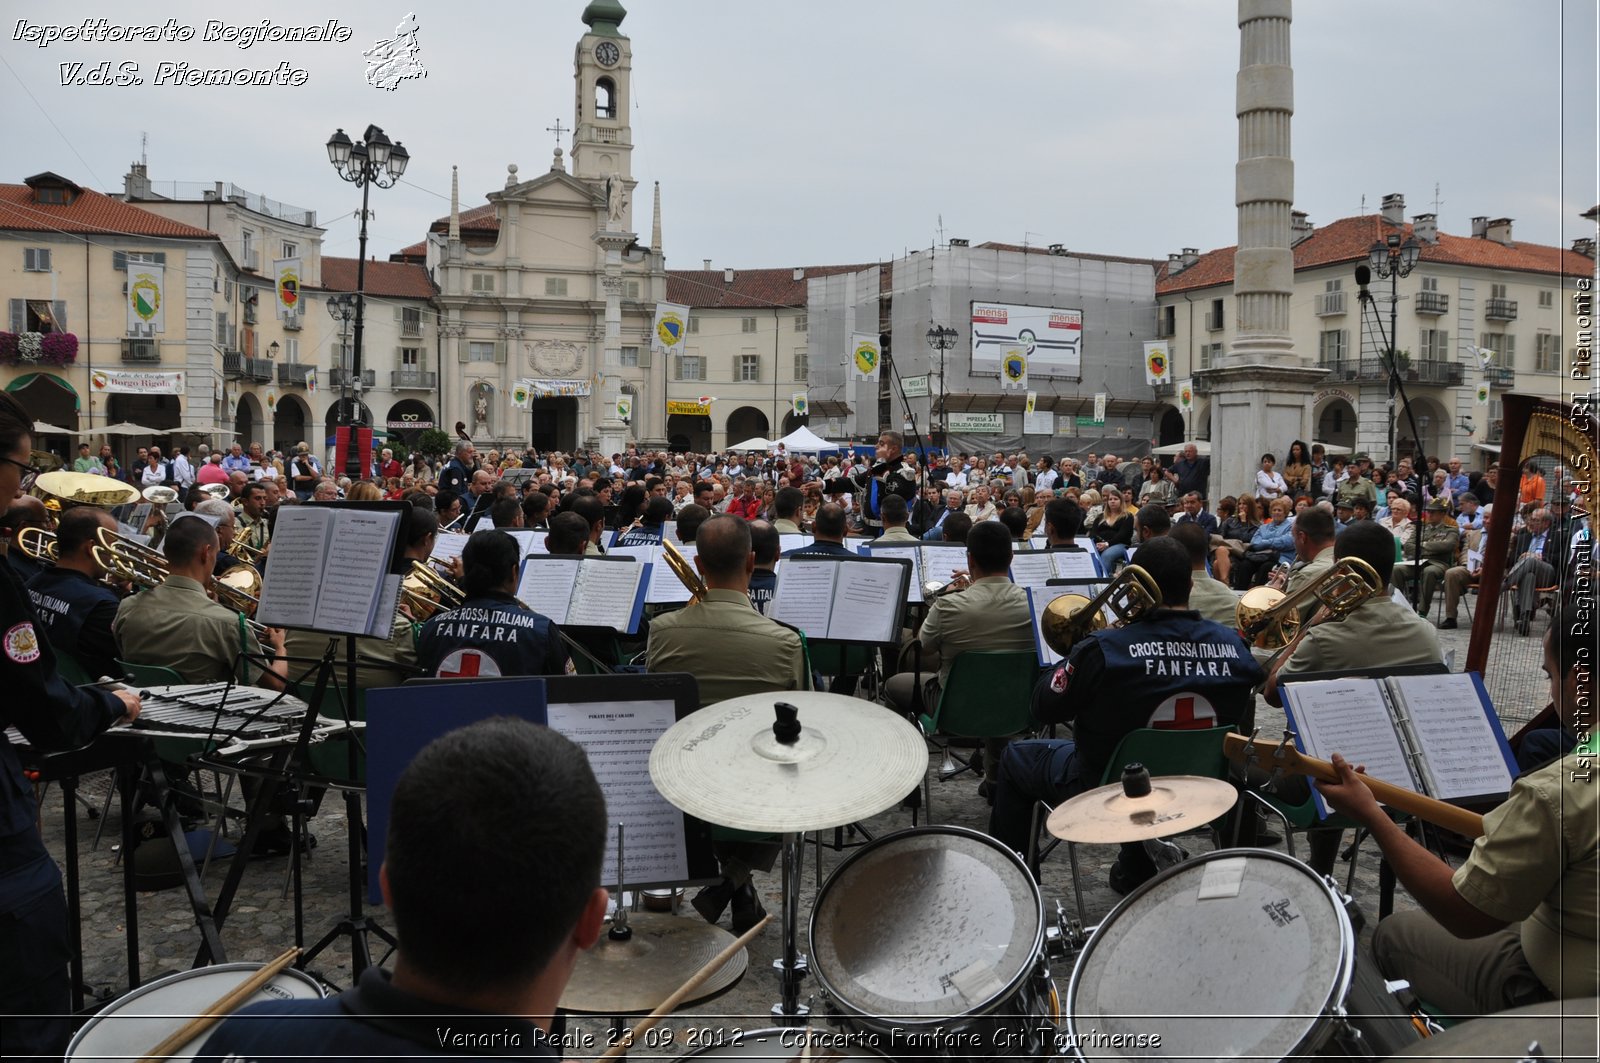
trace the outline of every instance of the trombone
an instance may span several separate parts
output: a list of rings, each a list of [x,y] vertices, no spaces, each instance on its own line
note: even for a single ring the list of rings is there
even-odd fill
[[[1063,594],[1046,604],[1041,626],[1046,643],[1057,653],[1066,657],[1077,642],[1108,625],[1102,612],[1108,608],[1114,616],[1114,626],[1124,626],[1160,605],[1162,599],[1159,587],[1145,569],[1130,563],[1092,600],[1081,594]]]
[[[1382,590],[1382,582],[1371,565],[1356,556],[1337,560],[1332,567],[1291,594],[1267,587],[1253,587],[1240,600],[1236,608],[1236,624],[1240,634],[1248,642],[1263,649],[1278,650],[1294,641],[1301,626],[1299,607],[1313,597],[1328,613],[1327,619],[1340,619]]]
[[[16,537],[17,548],[28,558],[43,566],[53,566],[59,558],[59,549],[55,532],[33,526],[27,526],[18,531]]]

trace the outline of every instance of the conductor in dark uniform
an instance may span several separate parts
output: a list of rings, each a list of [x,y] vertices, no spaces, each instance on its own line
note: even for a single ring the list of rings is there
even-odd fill
[[[424,626],[417,643],[418,665],[426,676],[450,678],[561,675],[570,671],[570,658],[554,622],[520,604],[515,597],[520,552],[516,540],[504,531],[486,530],[472,534],[462,551],[462,585],[466,598],[461,607],[432,617]]]
[[[900,433],[887,430],[879,435],[876,451],[877,462],[868,469],[851,476],[843,476],[823,482],[826,493],[835,494],[854,489],[858,492],[860,503],[859,509],[868,534],[875,537],[882,534],[884,528],[881,513],[882,500],[889,495],[898,495],[910,505],[916,501],[918,493],[917,472],[905,461],[903,453],[904,440]]]
[[[55,566],[45,569],[28,581],[27,589],[39,618],[41,629],[56,652],[75,661],[90,678],[119,675],[119,646],[111,628],[121,599],[101,578],[105,573],[95,561],[93,548],[100,527],[116,530],[116,521],[103,509],[77,506],[63,512],[56,531],[57,559]]]
[[[17,752],[8,741],[0,738],[0,1014],[5,1015],[3,1039],[6,1056],[62,1057],[72,1029],[66,1018],[70,1009],[69,944],[65,899],[60,874],[35,825],[37,807],[32,786],[25,780]],[[60,679],[53,650],[27,592],[9,565],[0,564],[0,686],[7,692],[0,700],[0,729],[16,727],[36,752],[64,751],[82,746],[121,718],[137,718],[141,702],[134,692],[72,687]],[[33,423],[13,397],[0,392],[0,500],[8,502],[33,482],[40,470],[31,464]]]

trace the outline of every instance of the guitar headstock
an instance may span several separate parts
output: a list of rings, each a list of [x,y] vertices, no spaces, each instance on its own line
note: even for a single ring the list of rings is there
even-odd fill
[[[1276,775],[1313,774],[1310,761],[1295,745],[1295,732],[1288,730],[1283,731],[1283,739],[1277,743],[1258,740],[1258,729],[1248,736],[1234,734],[1226,735],[1223,752],[1228,759],[1247,768],[1255,767]]]

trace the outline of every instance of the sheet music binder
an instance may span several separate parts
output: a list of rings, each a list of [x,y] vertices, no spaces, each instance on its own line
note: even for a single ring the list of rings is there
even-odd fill
[[[1057,597],[1067,594],[1078,594],[1092,600],[1104,587],[1105,581],[1074,579],[1050,579],[1040,586],[1025,587],[1029,595],[1029,604],[1035,636],[1036,650],[1041,667],[1052,667],[1065,658],[1053,650],[1044,639],[1042,623],[1046,605]]]
[[[558,625],[608,627],[626,635],[638,631],[653,566],[639,563],[633,557],[553,557],[535,554],[524,559],[519,574],[517,597],[526,605]],[[616,576],[618,564],[631,566],[624,578]],[[597,589],[596,584],[606,583],[606,590]]]
[[[405,549],[399,531],[402,517],[410,511],[406,502],[320,502],[285,508],[275,520],[273,550],[268,554],[256,620],[269,626],[387,639],[391,636],[401,577],[392,575]]]
[[[1479,673],[1395,675],[1285,682],[1282,687],[1285,712],[1303,753],[1328,761],[1336,751],[1354,763],[1363,762],[1372,775],[1450,803],[1471,804],[1498,801],[1508,792],[1518,771],[1515,760]],[[1325,819],[1329,810],[1313,787],[1318,814]],[[1363,742],[1363,751],[1355,752],[1350,742]]]
[[[779,572],[773,596],[765,615],[802,631],[808,639],[883,645],[899,642],[912,563],[903,558],[856,558],[822,555],[785,558]]]

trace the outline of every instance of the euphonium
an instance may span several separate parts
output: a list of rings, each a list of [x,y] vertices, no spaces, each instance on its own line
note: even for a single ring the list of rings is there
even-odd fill
[[[1382,590],[1382,582],[1371,565],[1357,557],[1346,557],[1336,561],[1330,569],[1291,594],[1266,587],[1254,587],[1242,597],[1236,608],[1236,624],[1242,637],[1263,649],[1279,649],[1293,640],[1300,625],[1299,608],[1308,598],[1314,598],[1329,611],[1330,619],[1342,617]]]
[[[97,531],[96,542],[92,549],[95,563],[119,580],[144,588],[159,586],[171,574],[167,558],[159,552],[105,527]]]
[[[16,536],[16,547],[28,558],[42,565],[53,566],[60,555],[55,533],[41,528],[30,526],[21,529]]]
[[[1115,618],[1115,626],[1124,626],[1160,604],[1162,599],[1159,587],[1145,569],[1130,563],[1092,600],[1078,594],[1063,594],[1047,603],[1041,625],[1046,643],[1057,653],[1066,657],[1076,643],[1091,633],[1107,626],[1102,610],[1109,608]]]
[[[462,605],[466,598],[464,591],[453,582],[434,570],[428,562],[413,560],[401,586],[401,596],[413,619],[423,622],[437,613],[456,609]]]

